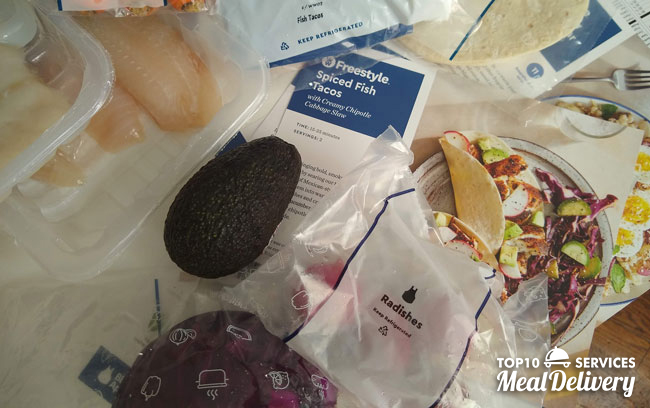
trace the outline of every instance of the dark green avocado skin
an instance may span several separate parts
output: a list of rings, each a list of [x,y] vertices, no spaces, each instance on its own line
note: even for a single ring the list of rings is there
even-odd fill
[[[168,212],[164,230],[164,242],[170,258],[185,272],[204,278],[219,278],[236,272],[256,259],[268,244],[292,198],[300,176],[302,164],[300,154],[294,146],[273,135],[242,145],[211,160],[189,179],[177,195]]]

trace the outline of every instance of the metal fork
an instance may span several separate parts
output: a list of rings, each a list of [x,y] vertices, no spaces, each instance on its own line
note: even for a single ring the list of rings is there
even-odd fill
[[[610,82],[619,90],[637,90],[650,88],[650,71],[645,70],[617,69],[612,73],[611,77],[576,77],[568,79],[562,82],[582,83],[580,82]]]

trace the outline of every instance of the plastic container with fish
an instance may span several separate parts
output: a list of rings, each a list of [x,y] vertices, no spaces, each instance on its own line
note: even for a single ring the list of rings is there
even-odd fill
[[[46,269],[61,279],[78,280],[92,277],[108,267],[117,255],[124,250],[144,220],[171,191],[198,166],[221,149],[264,100],[268,83],[268,69],[263,59],[246,45],[236,40],[223,29],[217,17],[191,13],[168,13],[135,19],[122,19],[95,17],[79,17],[69,21],[82,27],[101,43],[110,56],[115,70],[115,86],[108,102],[92,119],[87,127],[64,145],[58,146],[55,159],[31,179],[22,182],[0,206],[0,222],[30,253]]]
[[[16,184],[27,179],[53,157],[58,146],[69,141],[83,128],[109,97],[113,81],[113,72],[110,59],[99,43],[65,15],[51,15],[25,1],[5,0],[0,7],[0,102],[0,201],[8,196]]]

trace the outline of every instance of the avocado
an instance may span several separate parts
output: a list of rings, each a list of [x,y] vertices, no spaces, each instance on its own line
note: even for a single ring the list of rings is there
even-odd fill
[[[506,220],[504,235],[504,240],[508,240],[520,236],[523,232],[523,231],[519,225],[511,221]]]
[[[449,226],[451,219],[451,217],[447,214],[439,212],[435,212],[435,220],[438,227],[445,227]]]
[[[505,265],[512,266],[517,266],[517,258],[518,250],[515,246],[503,245],[500,251],[499,262]]]
[[[482,138],[478,140],[477,143],[482,152],[484,152],[489,150],[492,148],[491,143],[489,138]]]
[[[254,261],[263,251],[269,242],[291,200],[299,180],[302,164],[300,155],[295,147],[274,136],[255,140],[222,154],[211,160],[189,179],[176,196],[168,212],[164,229],[164,242],[170,258],[183,270],[193,275],[206,278],[217,278],[231,274]]]
[[[493,148],[483,152],[482,156],[484,164],[489,164],[497,162],[505,159],[509,157],[509,153],[499,149]]]
[[[544,228],[545,224],[545,219],[543,211],[536,211],[533,215],[531,219],[531,224]]]

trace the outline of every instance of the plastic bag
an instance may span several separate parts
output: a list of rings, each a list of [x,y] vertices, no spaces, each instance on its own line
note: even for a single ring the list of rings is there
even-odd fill
[[[424,197],[415,188],[416,183],[408,167],[413,157],[394,130],[389,129],[372,144],[359,166],[349,174],[308,214],[291,244],[272,257],[248,278],[235,287],[223,289],[223,299],[260,317],[266,328],[326,373],[339,387],[346,388],[367,406],[394,407],[435,406],[441,403],[454,405],[468,396],[484,406],[505,406],[510,396],[497,394],[484,369],[482,379],[463,367],[479,365],[496,371],[496,357],[541,356],[548,348],[548,329],[545,279],[530,280],[535,291],[521,290],[512,302],[517,302],[516,314],[529,316],[519,321],[511,320],[498,301],[501,283],[488,265],[475,262],[437,244],[433,217]],[[528,395],[536,405],[541,405],[542,394]],[[525,331],[517,330],[517,322],[525,325]],[[523,333],[528,341],[516,341]],[[514,400],[512,406],[521,406],[521,401]]]
[[[81,407],[164,406],[222,407],[243,408],[299,406],[304,407],[332,407],[338,392],[332,385],[323,390],[319,379],[326,376],[281,342],[268,333],[257,318],[247,313],[221,310],[222,306],[215,294],[214,282],[189,278],[173,269],[115,270],[83,283],[64,283],[43,276],[5,282],[0,289],[1,323],[4,329],[0,335],[0,405],[4,407]]]
[[[214,10],[216,0],[110,0],[57,0],[58,11],[65,11],[98,14],[105,16],[118,17],[138,17],[147,16],[160,11],[167,12],[209,12]]]
[[[463,77],[533,98],[554,87],[606,51],[618,45],[632,34],[626,22],[620,18],[617,8],[608,0],[547,1],[531,0],[492,1],[460,41],[446,41],[449,36],[449,25],[454,23],[455,19],[470,20],[461,13],[454,13],[449,21],[427,21],[414,25],[413,33],[386,44],[394,51],[410,59],[422,59],[439,64],[454,73]]]
[[[263,55],[269,60],[271,66],[282,65],[323,57],[343,54],[410,33],[414,23],[425,20],[452,21],[447,27],[445,41],[454,46],[460,42],[482,12],[491,3],[487,0],[379,0],[347,1],[341,0],[315,1],[307,3],[285,2],[272,2],[261,0],[244,0],[236,1],[222,0],[217,3],[217,12],[227,20],[232,31],[238,31]],[[453,18],[461,14],[464,18]]]

